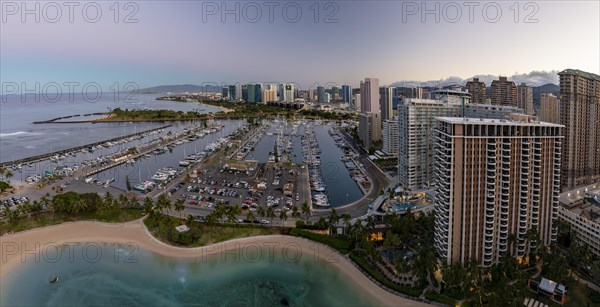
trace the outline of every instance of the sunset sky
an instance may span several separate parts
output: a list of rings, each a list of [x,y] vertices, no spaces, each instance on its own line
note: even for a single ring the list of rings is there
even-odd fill
[[[485,2],[473,7],[472,23],[469,19],[469,7],[462,2],[455,2],[461,9],[461,16],[457,15],[455,6],[439,1],[439,12],[421,16],[421,4],[435,10],[435,2],[353,1],[321,2],[317,9],[312,2],[274,2],[272,23],[269,19],[269,2],[254,2],[261,7],[261,15],[257,19],[256,9],[245,2],[157,1],[133,2],[135,6],[126,7],[122,4],[116,17],[113,2],[98,2],[102,15],[96,23],[85,21],[94,16],[93,7],[83,12],[84,1],[74,8],[73,23],[69,22],[68,7],[62,5],[62,15],[56,18],[55,7],[44,7],[48,4],[40,1],[40,16],[26,15],[26,20],[10,5],[22,2],[3,2],[0,36],[0,76],[3,82],[96,82],[103,84],[134,82],[143,87],[165,84],[184,84],[252,82],[295,82],[304,86],[316,83],[349,83],[355,85],[364,77],[379,77],[381,85],[403,80],[439,80],[455,76],[464,79],[480,74],[509,75],[573,68],[600,74],[600,5],[598,1],[549,1],[533,2],[527,7],[520,1],[518,18],[512,1],[487,5],[487,16],[483,10]],[[233,10],[236,4],[240,6],[239,15],[229,14],[221,21],[222,4]],[[129,13],[138,23],[123,23]],[[208,16],[208,12],[216,8],[220,11]],[[412,15],[407,11],[416,9],[420,10]],[[323,20],[331,14],[330,24]],[[36,2],[27,2],[31,9]],[[295,13],[300,7],[301,15]],[[54,18],[56,23],[47,22]]]

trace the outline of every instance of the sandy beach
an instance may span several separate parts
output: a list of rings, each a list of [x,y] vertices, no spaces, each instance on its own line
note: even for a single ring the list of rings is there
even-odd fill
[[[168,257],[183,257],[187,258],[205,256],[250,246],[272,246],[279,247],[292,246],[299,249],[304,254],[314,256],[340,269],[350,280],[379,301],[382,306],[425,306],[425,304],[399,297],[380,288],[367,278],[346,259],[326,246],[306,239],[279,235],[252,237],[233,240],[209,246],[194,248],[185,248],[175,247],[164,243],[151,236],[141,219],[125,223],[114,224],[95,222],[73,222],[6,235],[0,237],[0,280],[4,278],[10,270],[21,263],[21,248],[30,252],[34,249],[38,250],[47,246],[54,246],[69,243],[83,243],[88,242],[118,244],[135,243],[142,249],[154,252]]]

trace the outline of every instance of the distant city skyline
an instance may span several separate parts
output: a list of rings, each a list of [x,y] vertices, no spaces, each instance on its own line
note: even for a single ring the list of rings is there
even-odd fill
[[[123,23],[124,19],[132,10],[123,6],[117,19],[109,3],[100,2],[102,17],[96,24],[82,19],[81,6],[75,8],[74,22],[68,22],[66,7],[60,21],[49,23],[50,13],[43,15],[39,23],[34,20],[35,16],[26,16],[24,22],[18,12],[11,15],[4,13],[0,33],[2,47],[0,77],[3,82],[96,82],[102,84],[134,82],[142,88],[168,84],[199,84],[210,82],[221,84],[260,82],[295,83],[304,88],[316,83],[324,86],[328,83],[358,85],[359,80],[370,77],[379,79],[382,86],[405,80],[465,80],[478,75],[509,76],[541,72],[534,80],[549,80],[544,73],[571,68],[600,74],[600,4],[596,1],[566,2],[553,1],[535,2],[535,13],[531,19],[525,20],[534,10],[522,3],[517,17],[511,3],[497,2],[501,14],[494,20],[491,8],[485,17],[480,10],[488,4],[476,5],[472,23],[462,1],[462,16],[453,24],[452,7],[443,2],[394,2],[340,1],[327,8],[323,2],[317,9],[304,2],[277,2],[273,22],[269,22],[266,7],[257,23],[248,22],[251,9],[245,10],[242,16],[226,15],[223,23],[219,13],[207,14],[207,2],[185,1],[174,7],[164,1],[136,2],[137,10],[133,16],[137,23]],[[409,6],[414,4],[439,5],[438,14],[408,14]],[[285,19],[280,10],[298,5],[303,13],[297,23],[289,22],[294,9],[289,9]],[[208,2],[232,7],[238,2]],[[562,43],[564,37],[575,43]],[[320,13],[315,23],[315,10]],[[242,12],[248,3],[242,3]]]

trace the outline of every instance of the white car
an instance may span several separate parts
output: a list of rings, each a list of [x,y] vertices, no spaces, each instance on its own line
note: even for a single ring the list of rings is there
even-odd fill
[[[262,221],[261,219],[261,224],[264,224],[265,225],[269,224],[269,221],[263,219]]]

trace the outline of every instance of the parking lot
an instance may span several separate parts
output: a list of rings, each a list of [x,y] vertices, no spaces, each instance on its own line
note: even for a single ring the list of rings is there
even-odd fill
[[[297,205],[299,210],[306,197],[297,191],[299,167],[295,166],[272,163],[258,164],[256,169],[248,174],[241,172],[230,172],[218,169],[211,173],[200,173],[197,178],[178,184],[171,192],[173,200],[180,199],[185,200],[186,214],[191,213],[201,220],[214,209],[219,202],[227,206],[239,205],[242,210],[239,222],[250,223],[255,222],[269,223],[259,214],[261,206],[265,212],[272,206],[278,221],[281,210],[288,211]],[[254,211],[255,221],[245,220],[249,211]],[[287,217],[291,217],[290,211]]]

